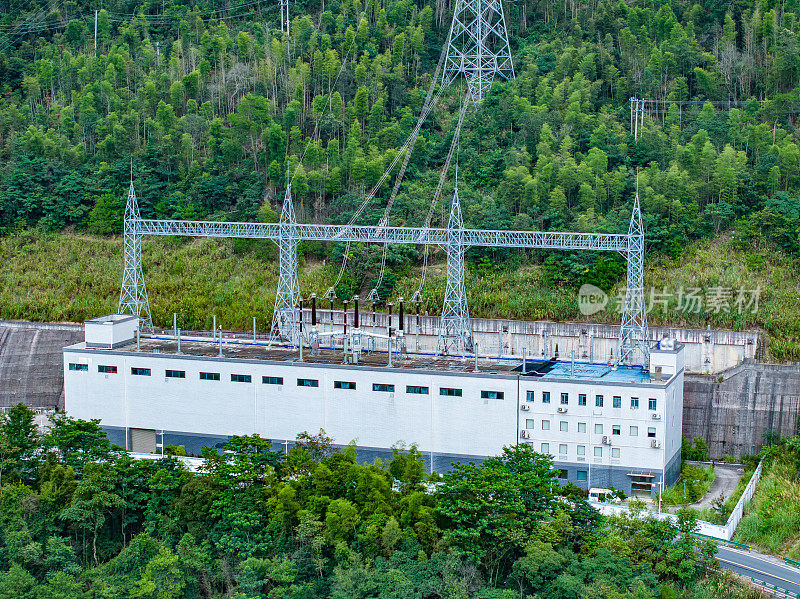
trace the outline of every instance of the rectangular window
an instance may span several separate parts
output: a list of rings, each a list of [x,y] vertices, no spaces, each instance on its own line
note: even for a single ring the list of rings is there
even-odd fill
[[[559,472],[559,479],[568,479],[568,471],[565,469],[560,469]]]
[[[549,443],[542,443],[541,446],[541,453],[544,454],[549,454],[550,450],[549,447]]]
[[[117,373],[117,367],[115,366],[98,365],[98,372],[103,373]]]
[[[166,370],[165,373],[166,378],[185,378],[186,374],[185,371],[179,370]]]
[[[297,378],[297,386],[304,387],[318,387],[320,382],[316,379],[309,379]]]
[[[568,422],[566,421],[560,421],[560,431],[563,432],[568,432]]]
[[[481,399],[497,399],[504,400],[504,392],[498,391],[481,391]]]
[[[429,388],[426,386],[406,386],[406,393],[413,394],[418,394],[429,395]]]
[[[356,388],[356,382],[340,381],[334,381],[334,389],[355,390]]]
[[[550,421],[548,420],[543,420],[542,423],[542,430],[550,430]]]
[[[602,447],[594,447],[594,456],[597,457],[602,457],[603,449]]]
[[[601,424],[595,424],[594,430],[595,434],[602,434],[603,432],[603,425]]]
[[[621,430],[620,425],[612,425],[612,435],[619,435],[621,434]]]
[[[577,480],[580,481],[587,481],[587,471],[579,470],[577,472]]]
[[[612,448],[611,453],[612,451],[611,456],[613,458],[619,458],[620,456],[620,448]]]
[[[262,376],[262,384],[283,385],[284,382],[283,377]]]
[[[526,392],[526,401],[531,402],[533,402],[535,397],[535,392],[530,390]]]
[[[72,371],[88,371],[88,364],[84,364],[70,363],[69,366],[69,370]]]
[[[596,407],[603,407],[604,399],[602,395],[596,395]]]
[[[586,406],[586,394],[579,394],[578,399],[578,405],[581,406]]]
[[[613,396],[613,401],[612,399],[613,404],[613,408],[621,408],[621,397],[619,396]]]
[[[630,426],[630,436],[638,436],[638,426]]]
[[[586,447],[583,445],[578,445],[577,448],[577,455],[580,456],[585,456],[586,451]]]
[[[220,381],[220,373],[204,372],[200,372],[199,375],[200,380]]]
[[[559,454],[561,455],[565,455],[568,453],[568,449],[567,444],[560,444],[559,447]]]
[[[143,376],[151,376],[151,369],[147,368],[142,368],[132,367],[131,369],[131,373],[132,375]]]
[[[550,392],[542,392],[542,403],[547,404],[551,403],[550,402]]]
[[[533,419],[526,419],[526,423],[525,428],[528,429],[532,429],[535,427],[535,423]]]
[[[656,429],[653,427],[648,427],[648,429],[647,434],[648,438],[652,438],[656,437]]]
[[[568,405],[569,401],[569,398],[568,393],[561,393],[561,405]]]
[[[372,388],[373,391],[394,393],[396,387],[392,384],[373,383]]]
[[[231,374],[231,381],[234,382],[250,383],[251,381],[251,375],[237,374]]]
[[[632,397],[631,400],[631,409],[638,409],[639,407],[639,400],[638,398]]]
[[[440,388],[440,396],[462,397],[462,390],[455,388]]]
[[[657,399],[651,397],[648,401],[648,409],[651,411],[655,411],[657,408]]]
[[[581,433],[585,433],[586,431],[586,423],[584,422],[579,422],[578,425],[578,432]]]

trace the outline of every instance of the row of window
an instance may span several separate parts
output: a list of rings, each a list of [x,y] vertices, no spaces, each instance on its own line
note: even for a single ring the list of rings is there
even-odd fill
[[[583,422],[577,422],[577,433],[587,433],[587,423]],[[567,421],[559,421],[559,432],[569,432],[569,425]],[[594,433],[600,435],[604,434],[604,426],[600,423],[595,423],[594,428]],[[638,436],[639,427],[632,424],[629,428],[629,436]],[[542,420],[541,425],[542,430],[551,430],[551,420]],[[612,435],[621,435],[621,425],[612,425],[611,432]],[[535,429],[535,421],[532,419],[526,419],[525,424],[525,429]],[[656,437],[656,427],[648,427],[647,432],[647,437]]]
[[[568,455],[568,444],[558,444],[558,456],[564,456]],[[603,458],[603,446],[597,446],[593,448],[593,453],[595,458]],[[576,445],[576,453],[578,457],[586,455],[586,445]],[[540,453],[545,454],[550,454],[550,443],[545,442],[540,445]],[[611,458],[621,458],[621,452],[620,448],[611,447]],[[530,441],[529,445],[534,445]]]
[[[612,408],[622,408],[622,396],[612,396]],[[603,395],[595,395],[595,407],[604,407],[605,400]],[[551,394],[547,391],[542,391],[542,404],[551,404]],[[657,399],[653,398],[648,398],[648,409],[652,411],[657,410]],[[578,406],[587,406],[587,394],[578,394]],[[630,397],[630,409],[639,409],[639,398],[635,397]],[[561,393],[560,402],[561,405],[569,405],[569,393]],[[535,391],[527,391],[526,398],[527,402],[535,402]]]
[[[429,395],[429,386],[406,385],[406,394],[414,394]],[[372,391],[395,393],[395,384],[373,383]],[[439,391],[441,396],[462,397],[462,389],[441,387]],[[356,390],[356,382],[350,381],[334,381],[334,389]],[[297,386],[304,387],[319,387],[319,379],[297,378]],[[481,391],[481,398],[488,399],[504,399],[504,391]],[[220,381],[220,373],[206,372],[199,372],[199,380]],[[283,377],[262,376],[262,384],[284,385]],[[239,374],[231,374],[231,382],[252,383],[251,375]],[[151,376],[151,368],[131,367],[131,374],[137,376]],[[166,370],[165,374],[166,378],[186,378],[186,371]],[[98,365],[98,373],[117,373],[117,366]],[[69,363],[69,370],[78,371],[88,371],[88,364]]]

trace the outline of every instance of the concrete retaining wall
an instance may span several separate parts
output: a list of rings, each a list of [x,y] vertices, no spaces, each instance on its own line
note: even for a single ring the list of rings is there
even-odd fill
[[[683,435],[690,439],[700,436],[709,444],[709,456],[717,459],[727,454],[738,456],[757,453],[762,448],[764,432],[772,430],[790,436],[797,433],[798,416],[800,412],[800,365],[794,364],[783,365],[747,363],[730,369],[718,375],[686,375],[684,381]]]
[[[555,357],[568,360],[574,351],[575,360],[599,362],[613,361],[618,346],[619,324],[563,323],[539,321],[524,321],[476,318],[472,320],[473,333],[480,355],[497,356],[501,350],[503,355],[522,357],[523,347],[529,357]],[[673,338],[685,345],[685,367],[688,372],[705,373],[719,373],[748,359],[755,359],[763,342],[759,332],[651,327],[649,331],[651,341],[655,342],[665,337]],[[435,352],[440,318],[433,316],[406,314],[404,318],[404,329],[407,339],[407,347],[411,351]],[[360,317],[361,329],[371,331],[374,325],[376,332],[385,334],[389,321],[386,313],[363,312],[363,305]],[[317,308],[317,321],[320,331],[331,331],[331,313],[329,309]],[[332,316],[334,330],[341,331],[344,315],[341,310],[334,310]],[[396,331],[399,325],[396,309],[392,317],[392,327]],[[311,318],[310,310],[304,310],[306,327],[310,326]],[[348,327],[354,323],[353,311],[349,310],[347,316]]]
[[[21,402],[32,408],[62,409],[64,404],[62,347],[81,341],[83,337],[83,325],[75,325],[0,321],[0,408],[14,405]]]

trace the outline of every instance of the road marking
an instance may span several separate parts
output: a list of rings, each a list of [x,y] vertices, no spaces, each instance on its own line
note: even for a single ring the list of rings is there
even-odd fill
[[[794,585],[800,584],[800,583],[783,578],[778,576],[752,567],[727,560],[721,558],[717,558],[718,561],[723,562],[756,572],[775,579]]]

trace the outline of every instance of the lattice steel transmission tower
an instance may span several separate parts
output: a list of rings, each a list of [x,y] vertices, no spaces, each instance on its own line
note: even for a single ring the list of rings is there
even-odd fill
[[[476,103],[480,103],[497,74],[509,80],[514,77],[514,72],[502,4],[502,0],[457,0],[447,44],[447,52],[444,66],[443,81],[448,85],[461,73],[466,78],[471,98]]]
[[[152,329],[153,325],[145,281],[143,277],[141,247],[142,235],[138,228],[138,224],[141,218],[133,182],[132,167],[131,165],[131,179],[124,216],[124,254],[123,277],[118,310],[118,314],[128,314],[140,317],[140,326],[147,329]]]
[[[649,364],[649,347],[647,317],[643,285],[644,255],[644,232],[638,190],[638,175],[637,177],[637,188],[627,239],[627,249],[623,253],[627,260],[626,292],[620,329],[618,349],[618,363],[642,363],[646,369]]]
[[[291,192],[291,184],[288,184],[281,214],[278,239],[279,253],[279,273],[276,298],[271,329],[272,338],[281,338],[292,344],[300,343],[299,310],[300,296],[297,263],[297,250],[299,243],[299,236]]]
[[[445,247],[447,254],[447,278],[444,302],[440,322],[440,327],[437,342],[437,354],[446,354],[452,346],[456,353],[473,352],[473,338],[465,288],[465,273],[464,260],[467,247],[465,243],[463,216],[461,211],[457,185],[453,197],[446,235]]]

